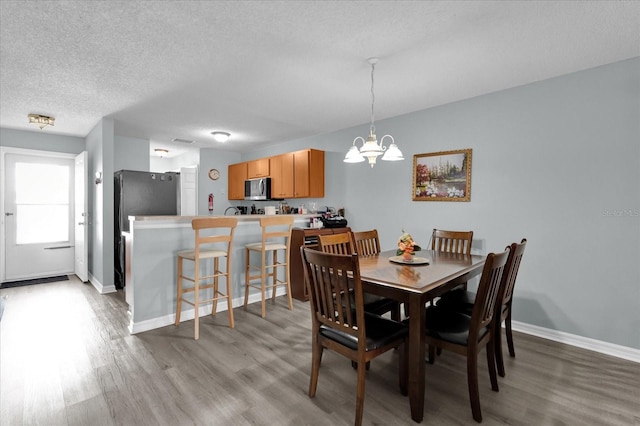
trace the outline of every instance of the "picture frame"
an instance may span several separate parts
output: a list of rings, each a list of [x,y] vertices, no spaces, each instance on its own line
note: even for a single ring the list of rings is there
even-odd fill
[[[455,150],[420,154],[415,154],[413,158],[413,180],[412,197],[413,201],[443,201],[470,202],[471,186],[472,149]]]

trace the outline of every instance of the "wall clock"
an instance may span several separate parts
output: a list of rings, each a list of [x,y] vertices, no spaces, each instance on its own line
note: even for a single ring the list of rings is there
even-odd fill
[[[211,180],[215,180],[219,179],[220,175],[220,172],[216,169],[210,169],[208,173],[208,175]]]

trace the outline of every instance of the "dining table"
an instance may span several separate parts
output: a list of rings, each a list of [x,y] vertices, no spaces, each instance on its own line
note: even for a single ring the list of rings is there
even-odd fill
[[[410,261],[396,255],[396,250],[389,250],[370,256],[363,256],[359,258],[360,273],[364,291],[399,301],[408,305],[408,316],[409,336],[407,345],[408,361],[408,389],[411,417],[414,421],[420,423],[424,416],[425,389],[425,306],[427,302],[481,274],[487,256],[473,254],[469,255],[427,250],[415,252]]]

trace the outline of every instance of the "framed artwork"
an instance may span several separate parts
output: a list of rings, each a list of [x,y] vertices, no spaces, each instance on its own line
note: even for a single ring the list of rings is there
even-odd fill
[[[470,201],[471,181],[472,149],[462,149],[464,150],[447,151],[414,155],[413,168],[413,201],[458,201],[466,202]]]

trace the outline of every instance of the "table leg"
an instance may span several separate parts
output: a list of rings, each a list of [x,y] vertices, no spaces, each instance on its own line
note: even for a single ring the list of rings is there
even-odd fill
[[[420,295],[412,295],[409,300],[409,333],[408,356],[408,365],[409,377],[408,381],[411,416],[414,421],[419,423],[423,420],[424,410],[425,380],[425,345],[424,341],[425,323],[425,312],[424,303],[421,299]]]

